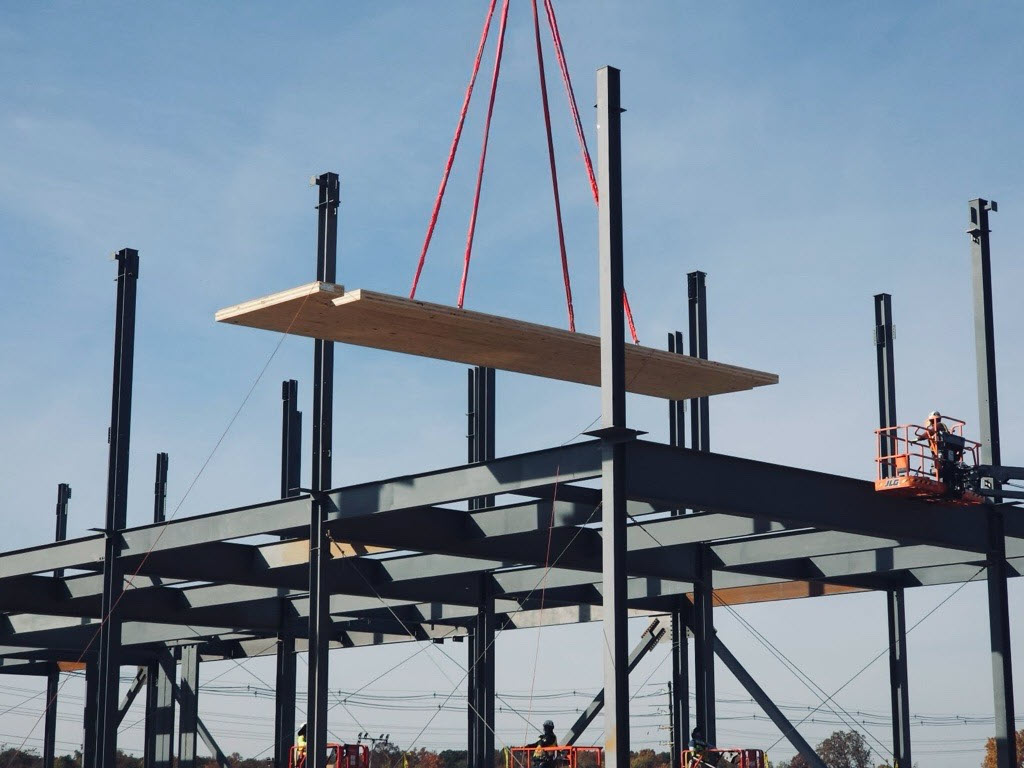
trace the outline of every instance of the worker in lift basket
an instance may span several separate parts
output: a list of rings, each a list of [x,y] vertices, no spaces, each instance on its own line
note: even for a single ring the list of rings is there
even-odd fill
[[[709,753],[709,746],[705,738],[701,729],[698,727],[693,729],[691,737],[692,760],[687,768],[705,768],[717,766],[717,756]]]
[[[561,761],[556,752],[545,751],[545,747],[557,746],[557,739],[554,733],[554,723],[550,719],[543,722],[543,731],[538,740],[529,745],[536,748],[532,756],[532,762],[533,768],[553,768]]]

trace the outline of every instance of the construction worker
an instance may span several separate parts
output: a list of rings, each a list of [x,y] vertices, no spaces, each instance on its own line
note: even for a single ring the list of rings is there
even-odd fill
[[[708,752],[709,746],[703,735],[703,733],[699,727],[695,727],[691,734],[691,746],[693,754],[690,764],[687,768],[706,768],[709,766],[712,768],[716,765],[716,758]]]
[[[306,753],[306,723],[302,723],[297,731],[296,736],[294,754],[294,766],[297,768],[305,763]]]
[[[554,768],[558,759],[557,753],[547,751],[543,748],[557,746],[557,739],[554,732],[554,723],[550,719],[543,722],[543,731],[538,740],[528,745],[536,748],[532,757],[532,763],[535,768]]]

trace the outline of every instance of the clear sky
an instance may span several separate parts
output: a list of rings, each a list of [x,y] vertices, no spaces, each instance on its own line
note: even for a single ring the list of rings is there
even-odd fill
[[[170,505],[182,516],[273,498],[277,492],[279,381],[299,378],[308,425],[311,343],[287,339],[190,494],[180,502],[278,341],[269,334],[213,324],[216,308],[313,279],[315,222],[309,176],[330,169],[342,175],[339,283],[403,294],[408,288],[479,34],[484,2],[5,4],[0,13],[0,236],[3,265],[0,480],[5,547],[27,546],[51,539],[55,485],[72,483],[71,536],[103,523],[115,266],[106,257],[124,245],[141,250],[129,521],[150,519],[154,452],[171,453]],[[1020,249],[1024,228],[1021,150],[1024,10],[1018,3],[699,3],[560,0],[557,7],[585,127],[593,142],[594,70],[608,63],[623,70],[626,272],[641,341],[661,347],[667,331],[685,327],[685,272],[707,271],[711,357],[780,373],[779,387],[714,399],[711,418],[713,450],[870,478],[876,413],[871,296],[883,290],[894,294],[900,417],[917,421],[933,408],[976,422],[966,203],[979,195],[1001,203],[992,222],[1004,461],[1022,465],[1024,356],[1013,335],[1024,326]],[[564,312],[528,3],[513,0],[466,306],[560,326]],[[458,366],[345,347],[338,350],[334,478],[341,484],[459,463],[464,457],[464,371]],[[985,586],[974,583],[958,592],[910,635],[911,708],[916,715],[992,715]],[[885,647],[885,607],[880,594],[744,607],[737,611],[824,689],[834,691]],[[503,634],[498,641],[500,690],[536,724],[550,713],[561,728],[601,683],[598,625]],[[504,454],[563,442],[591,421],[600,405],[595,390],[499,373],[498,450]],[[596,221],[559,81],[549,78],[578,327],[596,330]],[[223,687],[273,683],[273,663],[204,664],[202,714],[225,749],[254,755],[270,745],[272,709],[265,698],[230,698]],[[420,289],[423,299],[454,303],[482,121],[489,54]],[[465,645],[433,646],[363,691],[373,697],[452,690],[461,679]],[[799,709],[818,702],[730,613],[718,612],[719,632],[776,699]],[[915,726],[920,764],[942,768],[974,764],[990,725]],[[883,658],[842,692],[838,703],[869,724],[879,756],[889,747],[887,667]],[[635,745],[662,743],[667,650],[660,647],[636,672]],[[409,746],[434,712],[338,707],[331,729],[344,739],[364,727]],[[720,734],[739,745],[768,746],[778,735],[723,670]],[[333,654],[330,685],[351,692],[419,649],[409,644]],[[0,682],[0,741],[19,742],[38,716],[41,700],[7,711],[40,685],[10,676]],[[414,745],[438,748],[464,744],[465,713],[454,710],[435,718]],[[80,740],[81,685],[72,679],[60,707],[62,749]],[[665,439],[665,403],[633,397],[630,424]],[[912,590],[907,617],[912,624],[951,594],[953,587]],[[531,732],[515,714],[501,711],[498,743],[513,744]],[[1016,633],[1018,710],[1022,709],[1024,633]],[[812,742],[838,727],[817,714],[805,731]],[[123,731],[125,748],[141,748],[141,725]],[[1010,609],[1021,616],[1024,587],[1012,584]],[[793,753],[785,743],[771,750],[777,760]]]

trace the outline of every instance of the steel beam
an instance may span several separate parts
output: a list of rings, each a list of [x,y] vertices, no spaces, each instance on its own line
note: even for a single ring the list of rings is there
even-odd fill
[[[603,572],[604,689],[609,706],[605,708],[605,756],[608,768],[628,768],[630,759],[626,578],[626,454],[624,441],[631,437],[626,425],[623,287],[623,231],[622,212],[620,72],[612,67],[604,67],[597,72],[600,297],[601,371],[602,538]]]
[[[102,621],[99,634],[96,717],[93,726],[97,732],[91,763],[94,767],[114,765],[117,739],[116,719],[117,715],[121,644],[121,617],[117,609],[123,590],[123,568],[119,560],[120,533],[127,525],[127,499],[136,302],[136,289],[139,266],[138,251],[124,248],[115,255],[118,265],[113,377],[108,472],[103,573]]]
[[[178,768],[195,768],[198,731],[199,667],[200,662],[198,645],[188,645],[181,648],[180,681],[178,688],[178,701],[180,708],[179,721]]]
[[[876,492],[871,482],[729,456],[684,449],[638,440],[625,445],[629,456],[627,467],[630,498],[666,507],[683,505],[764,520],[778,521],[797,527],[810,527],[892,538],[987,553],[989,544],[985,532],[985,510],[977,507],[949,506],[906,499],[894,499]]]
[[[892,318],[891,295],[883,293],[874,296],[874,306],[875,320],[874,341],[876,348],[876,361],[878,385],[879,428],[884,429],[897,426],[894,363],[894,327]],[[881,455],[892,455],[893,445],[889,434],[880,434],[878,447]],[[882,477],[891,477],[894,469],[890,460],[882,466]]]
[[[309,586],[308,659],[307,740],[310,768],[325,768],[328,712],[328,673],[331,626],[329,609],[330,594],[326,584],[330,545],[326,523],[327,516],[333,509],[324,492],[331,488],[334,378],[334,342],[315,339],[314,348],[312,438],[312,486],[314,493],[310,511],[309,534]],[[334,284],[336,275],[337,233],[339,197],[339,180],[336,173],[327,172],[314,179],[319,191],[318,209],[317,280]]]
[[[146,667],[139,667],[135,677],[121,701],[118,708],[117,719],[118,727],[123,722],[124,718],[140,692],[145,688],[148,675]]]
[[[169,462],[169,455],[166,453],[157,453],[156,458],[154,494],[154,523],[161,523],[165,521],[166,517],[166,503]]]
[[[971,249],[975,337],[979,406],[980,464],[999,466],[1001,462],[995,347],[990,244],[989,213],[997,211],[997,203],[982,199],[973,199],[969,203]],[[998,768],[1014,768],[1017,764],[1015,735],[1016,731],[1013,695],[1009,608],[1006,583],[1007,573],[1003,511],[989,504],[987,530],[989,546],[987,575],[995,716],[996,764]],[[999,490],[989,478],[983,481],[989,489]]]
[[[714,638],[714,651],[737,680],[746,690],[768,716],[783,735],[807,762],[811,768],[829,768],[779,709],[718,637]],[[899,763],[899,768],[903,768],[903,764]]]
[[[904,590],[900,588],[886,591],[887,601],[890,679],[894,761],[897,768],[912,766],[907,653]]]

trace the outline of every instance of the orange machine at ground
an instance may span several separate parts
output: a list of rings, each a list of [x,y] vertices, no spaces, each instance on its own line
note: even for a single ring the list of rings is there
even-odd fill
[[[965,422],[949,417],[940,417],[926,425],[906,424],[876,430],[876,490],[900,496],[963,504],[980,504],[984,498],[973,490],[971,480],[978,464],[979,443],[962,437]]]
[[[767,768],[768,764],[763,750],[731,748],[714,748],[699,750],[683,750],[682,755],[682,767],[687,768]]]
[[[327,757],[326,764],[335,768],[369,768],[369,748],[363,744],[349,744],[327,743],[326,748]],[[306,763],[306,750],[292,745],[289,755],[289,768],[303,768]]]
[[[601,768],[603,761],[603,751],[602,747],[586,746],[560,746],[540,747],[527,746],[509,748],[506,752],[506,768]]]

